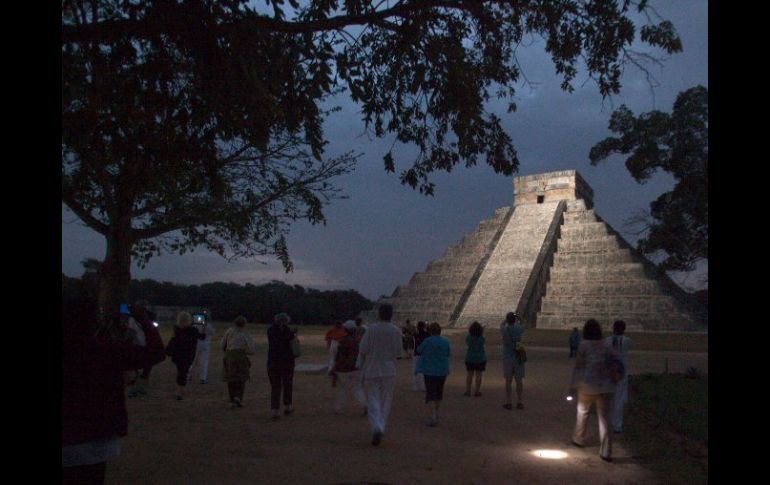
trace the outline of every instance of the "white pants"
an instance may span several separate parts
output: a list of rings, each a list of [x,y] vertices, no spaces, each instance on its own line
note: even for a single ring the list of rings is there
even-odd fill
[[[598,420],[600,447],[600,456],[610,459],[612,452],[612,442],[611,433],[609,429],[609,416],[612,405],[612,393],[596,394],[585,394],[578,391],[577,408],[577,416],[576,423],[573,435],[573,441],[581,445],[583,444],[586,433],[588,416],[591,405],[595,403]]]
[[[395,376],[388,377],[364,378],[364,388],[366,396],[368,411],[368,417],[372,433],[379,432],[384,433],[391,408],[391,406],[396,380]]]
[[[198,344],[196,351],[196,355],[190,370],[191,371],[188,375],[188,380],[192,380],[192,371],[197,364],[199,371],[199,378],[204,381],[207,380],[210,350],[210,343],[206,342],[205,344]]]
[[[332,372],[334,368],[335,364],[336,355],[339,344],[339,342],[335,340],[330,341],[329,354],[328,372]]]
[[[411,389],[414,391],[426,391],[423,374],[415,373],[416,368],[420,357],[418,356],[414,359],[413,366],[413,372],[412,370],[413,377]]]
[[[617,383],[611,411],[610,418],[613,430],[618,432],[622,432],[623,428],[624,408],[628,400],[628,376],[627,374]]]
[[[337,412],[341,412],[350,401],[351,399],[363,406],[367,405],[366,397],[360,384],[359,371],[351,372],[338,372],[336,394],[334,409]]]

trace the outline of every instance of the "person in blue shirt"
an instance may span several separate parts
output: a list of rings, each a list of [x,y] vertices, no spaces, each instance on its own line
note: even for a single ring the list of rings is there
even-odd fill
[[[573,331],[571,333],[569,337],[569,341],[570,353],[569,358],[574,358],[577,354],[577,350],[581,339],[580,334],[577,327],[573,327]]]
[[[428,326],[429,337],[423,341],[417,349],[420,355],[416,371],[423,374],[426,390],[425,403],[431,404],[432,415],[427,426],[435,427],[438,422],[438,414],[440,403],[443,397],[443,390],[446,379],[449,373],[450,344],[446,338],[440,336],[441,328],[438,323],[434,322]]]
[[[471,396],[471,385],[475,373],[475,391],[474,395],[477,397],[481,396],[480,387],[487,360],[484,347],[485,341],[483,334],[483,328],[478,321],[474,321],[470,326],[466,338],[467,352],[466,350],[465,363],[467,372],[465,396]]]
[[[525,373],[525,366],[516,350],[516,345],[519,343],[524,332],[524,327],[517,314],[513,312],[509,312],[506,316],[506,319],[501,326],[501,331],[503,343],[503,372],[505,381],[506,401],[502,408],[509,410],[513,409],[512,402],[512,381],[515,377],[517,400],[516,409],[523,409],[522,397],[523,393],[523,380]]]

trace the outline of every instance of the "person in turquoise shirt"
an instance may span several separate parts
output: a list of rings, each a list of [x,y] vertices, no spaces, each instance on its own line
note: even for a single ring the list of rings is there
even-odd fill
[[[440,337],[441,329],[439,323],[433,322],[428,327],[428,332],[430,336],[421,343],[418,349],[420,355],[416,371],[424,376],[426,391],[425,403],[431,405],[432,415],[427,426],[435,427],[438,422],[438,414],[440,403],[443,397],[443,390],[446,379],[449,373],[450,344],[446,338]]]
[[[487,360],[484,347],[485,343],[485,339],[483,335],[483,328],[478,321],[474,321],[470,326],[466,338],[467,352],[466,350],[465,363],[467,372],[465,396],[471,396],[471,385],[475,373],[475,391],[474,396],[478,397],[482,395],[480,389],[482,379],[482,375],[485,370]]]

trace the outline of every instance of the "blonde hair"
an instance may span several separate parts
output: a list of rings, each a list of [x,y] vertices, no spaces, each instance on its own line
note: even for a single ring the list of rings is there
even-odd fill
[[[181,328],[185,328],[190,326],[192,322],[192,317],[190,313],[185,311],[180,311],[177,317],[177,326]]]

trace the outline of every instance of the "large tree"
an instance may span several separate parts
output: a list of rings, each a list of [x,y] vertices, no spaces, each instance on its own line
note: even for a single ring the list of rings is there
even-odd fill
[[[646,1],[574,0],[360,0],[266,1],[226,0],[66,0],[62,1],[62,200],[84,223],[106,237],[107,251],[101,270],[100,300],[109,307],[125,298],[132,258],[142,265],[153,255],[165,251],[182,253],[201,245],[228,257],[273,253],[291,268],[284,237],[292,220],[303,218],[322,223],[324,203],[339,195],[329,181],[352,169],[356,156],[351,153],[328,159],[322,127],[329,97],[345,89],[360,107],[363,121],[373,134],[420,147],[416,159],[396,160],[392,151],[382,154],[386,171],[399,169],[402,182],[431,195],[430,172],[486,161],[496,172],[510,175],[519,167],[516,152],[498,117],[484,109],[493,96],[508,99],[510,112],[520,71],[515,53],[527,36],[540,36],[567,91],[580,68],[595,80],[603,97],[618,92],[623,65],[645,58],[630,49],[638,31],[631,18],[636,9],[650,20],[638,30],[642,41],[671,54],[682,46],[670,22],[654,20]]]
[[[632,226],[637,225],[641,237],[638,242],[639,251],[652,256],[661,256],[660,267],[665,270],[692,271],[700,261],[708,259],[708,90],[701,85],[679,93],[670,114],[655,110],[635,116],[624,104],[612,114],[608,128],[619,136],[606,138],[592,147],[589,156],[593,166],[615,153],[628,154],[625,164],[631,175],[640,183],[645,183],[658,169],[670,174],[677,180],[672,190],[664,193],[651,203],[649,212],[635,216],[628,222]]]

